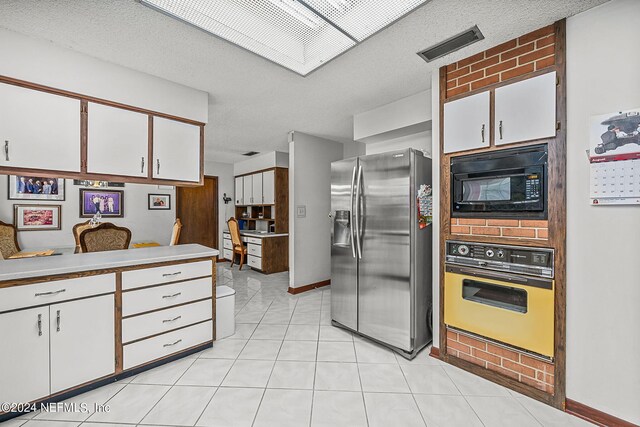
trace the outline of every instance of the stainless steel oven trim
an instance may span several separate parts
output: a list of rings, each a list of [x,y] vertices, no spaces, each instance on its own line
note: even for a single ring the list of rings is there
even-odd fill
[[[551,290],[553,289],[553,281],[550,279],[537,278],[516,274],[510,274],[500,273],[483,269],[479,269],[449,265],[446,265],[446,272],[448,272],[480,278],[497,280],[505,282]]]

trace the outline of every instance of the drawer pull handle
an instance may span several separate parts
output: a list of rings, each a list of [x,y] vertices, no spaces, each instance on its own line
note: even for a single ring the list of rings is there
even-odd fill
[[[162,277],[169,277],[179,275],[183,273],[181,271],[177,271],[179,272],[169,273],[162,274]]]
[[[60,332],[60,328],[61,320],[60,310],[57,310],[56,319],[56,331],[59,332]]]
[[[66,289],[61,289],[56,291],[46,292],[37,293],[36,292],[35,297],[52,295],[56,295],[61,293],[66,292]]]
[[[9,141],[7,140],[5,140],[4,150],[5,152],[5,160],[8,162],[10,160],[9,155]]]
[[[173,322],[177,320],[181,319],[182,315],[178,316],[172,319],[167,319],[162,321],[162,323],[168,323]]]
[[[164,344],[163,347],[170,347],[178,344],[178,343],[182,342],[182,339],[180,339],[174,342],[175,343]]]
[[[182,292],[180,292],[170,295],[166,295],[162,296],[163,300],[165,298],[171,298],[176,297],[182,294],[180,293]]]
[[[37,323],[38,331],[38,335],[41,336],[42,336],[42,314],[38,314]]]

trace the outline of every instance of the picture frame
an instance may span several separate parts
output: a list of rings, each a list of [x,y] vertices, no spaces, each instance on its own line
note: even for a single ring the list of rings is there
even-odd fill
[[[124,217],[124,191],[120,190],[98,189],[79,189],[79,214],[80,218],[91,218],[99,211],[101,216],[107,218],[113,218]]]
[[[148,210],[171,210],[171,194],[148,194]]]
[[[50,177],[31,175],[7,175],[8,187],[8,200],[27,200],[50,201],[65,201],[65,178]]]
[[[61,205],[27,204],[14,204],[14,225],[17,231],[42,231],[61,230]]]

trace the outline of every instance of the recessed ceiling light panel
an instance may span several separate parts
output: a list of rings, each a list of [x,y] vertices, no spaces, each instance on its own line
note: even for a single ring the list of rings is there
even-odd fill
[[[339,55],[367,37],[388,25],[428,0],[219,0],[138,0],[143,4],[201,29],[244,48],[304,76],[313,70]]]

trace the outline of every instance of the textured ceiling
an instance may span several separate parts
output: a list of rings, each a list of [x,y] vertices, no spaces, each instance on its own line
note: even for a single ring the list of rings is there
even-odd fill
[[[287,131],[295,130],[343,142],[353,140],[352,115],[430,88],[430,74],[444,63],[449,63],[605,2],[604,0],[433,0],[306,77],[302,77],[240,48],[152,10],[133,0],[0,0],[0,26],[34,37],[38,37],[92,56],[209,92],[209,123],[206,129],[206,158],[212,161],[233,162],[244,158],[238,153],[253,150],[261,152],[275,150],[287,151]],[[431,63],[425,62],[414,53],[469,28],[477,24],[486,37],[483,41]]]

